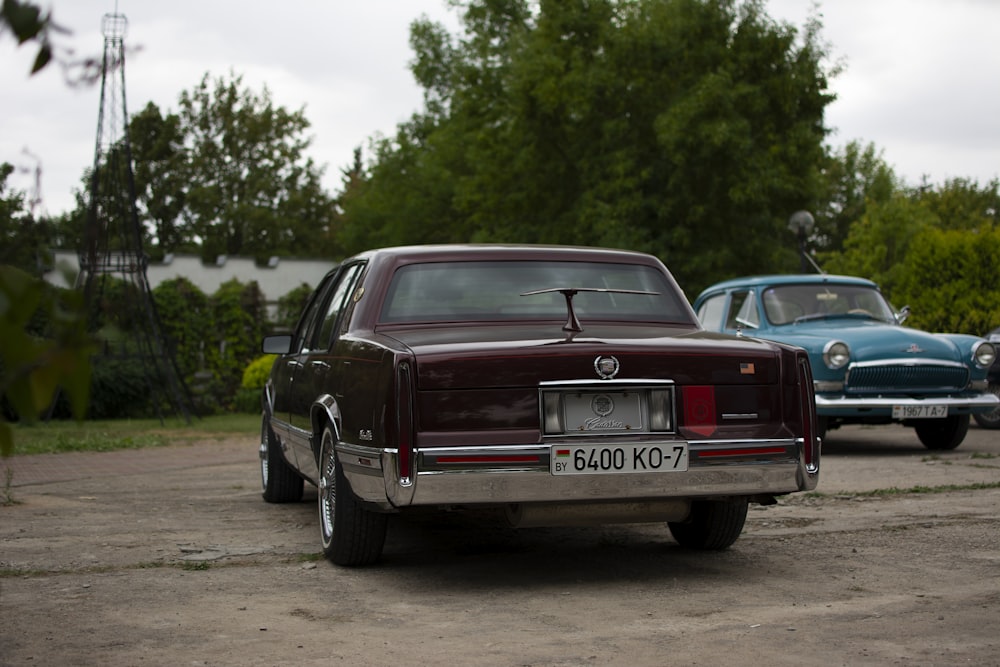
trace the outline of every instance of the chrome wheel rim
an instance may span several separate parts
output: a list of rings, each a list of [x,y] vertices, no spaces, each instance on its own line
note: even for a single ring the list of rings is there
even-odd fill
[[[336,490],[336,462],[332,439],[327,431],[324,435],[322,445],[322,468],[319,481],[318,495],[319,501],[319,511],[323,543],[325,547],[330,544],[335,526]]]
[[[266,490],[268,482],[269,473],[268,456],[268,448],[267,427],[266,423],[262,423],[261,434],[261,440],[259,448],[260,467],[261,471],[262,488]]]

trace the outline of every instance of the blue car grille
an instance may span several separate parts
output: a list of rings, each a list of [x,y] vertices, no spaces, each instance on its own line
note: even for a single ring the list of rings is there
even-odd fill
[[[969,374],[968,368],[956,366],[920,365],[891,365],[850,367],[845,380],[845,391],[852,393],[938,393],[963,390],[968,384]]]

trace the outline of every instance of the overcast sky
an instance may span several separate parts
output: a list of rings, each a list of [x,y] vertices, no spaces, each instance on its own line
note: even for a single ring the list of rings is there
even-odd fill
[[[182,0],[32,0],[53,10],[55,21],[73,32],[56,43],[73,49],[77,56],[99,56],[103,51],[102,16],[116,12],[127,16],[126,93],[129,113],[136,113],[152,100],[164,112],[177,111],[179,94],[196,86],[207,71],[214,78],[236,72],[257,93],[266,83],[276,103],[290,110],[304,108],[313,141],[310,154],[326,171],[324,186],[333,195],[340,187],[340,170],[351,163],[354,149],[377,133],[392,135],[397,124],[422,107],[422,93],[410,74],[409,24],[423,14],[456,30],[459,22],[444,0],[291,0],[243,3]],[[1000,174],[1000,6],[999,0],[823,0],[819,6],[834,59],[843,62],[847,69],[831,83],[839,99],[827,108],[826,125],[836,130],[828,143],[837,148],[854,139],[874,143],[907,184],[916,185],[926,176],[933,185],[955,177],[975,179],[983,186]],[[71,208],[83,173],[93,162],[100,97],[100,87],[67,88],[58,66],[28,78],[34,46],[17,47],[8,33],[0,38],[0,160],[19,167],[7,184],[31,194],[36,167],[41,167],[42,212],[57,214]],[[810,0],[768,0],[771,16],[801,26],[810,11]]]

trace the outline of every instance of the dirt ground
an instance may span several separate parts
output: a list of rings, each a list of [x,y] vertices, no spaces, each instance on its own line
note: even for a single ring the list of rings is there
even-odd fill
[[[1000,665],[1000,489],[974,487],[1000,483],[1000,433],[972,427],[966,442],[956,451],[934,454],[922,448],[911,431],[899,427],[851,428],[833,432],[825,448],[818,495],[785,497],[776,507],[752,507],[744,535],[728,552],[704,554],[679,549],[664,526],[650,524],[579,529],[508,529],[464,518],[393,520],[382,563],[365,569],[340,569],[320,559],[314,489],[300,505],[267,505],[260,497],[254,437],[151,450],[8,460],[14,476],[5,489],[17,502],[0,507],[0,665],[492,665],[509,666],[648,665]],[[866,494],[894,487],[915,493]]]

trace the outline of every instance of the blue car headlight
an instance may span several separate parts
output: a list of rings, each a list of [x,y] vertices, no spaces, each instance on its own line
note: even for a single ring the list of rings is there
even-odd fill
[[[984,341],[980,341],[975,344],[972,349],[972,357],[975,364],[981,368],[988,368],[996,358],[996,351],[994,346],[990,342]]]
[[[823,360],[825,365],[832,370],[837,370],[842,368],[847,365],[850,360],[850,350],[848,345],[843,341],[830,341],[824,346],[823,353]]]

